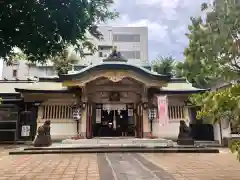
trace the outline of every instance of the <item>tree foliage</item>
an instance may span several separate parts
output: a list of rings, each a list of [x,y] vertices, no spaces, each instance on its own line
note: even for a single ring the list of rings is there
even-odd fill
[[[59,52],[57,55],[50,59],[53,64],[53,66],[58,75],[65,74],[67,74],[69,70],[71,70],[73,65],[79,60],[75,57],[73,57],[72,53],[71,53],[67,50],[62,51],[64,52]]]
[[[240,6],[235,4],[231,4],[232,1],[223,1],[226,3],[216,6],[212,6],[204,2],[201,7],[204,14],[206,14],[206,19],[199,17],[195,18],[191,18],[191,24],[189,27],[189,33],[186,34],[189,40],[189,46],[186,48],[184,53],[185,57],[185,61],[181,65],[186,76],[193,81],[204,79],[203,84],[209,85],[212,82],[218,80],[218,79],[228,81],[239,79],[240,75],[240,41],[239,37],[240,31]],[[198,113],[198,118],[203,118],[213,123],[219,122],[223,119],[229,121],[235,130],[240,134],[240,85],[236,84],[228,88],[222,89],[215,92],[209,92],[202,94],[193,95],[190,99],[193,103],[202,108]],[[240,160],[240,141],[234,141],[230,147],[232,152],[238,152],[238,159]]]
[[[215,92],[207,92],[203,94],[198,94],[194,95],[190,98],[191,102],[199,107],[201,107],[201,109],[197,114],[197,118],[200,119],[205,119],[212,123],[215,123],[223,120],[228,121],[234,131],[240,134],[240,84],[236,84],[231,87]],[[230,146],[230,148],[233,153],[237,152],[238,154],[238,159],[240,162],[240,141],[234,141]]]
[[[211,71],[208,71],[207,67],[203,64],[199,63],[197,60],[191,61],[186,60],[183,62],[179,62],[177,63],[175,69],[177,70],[174,72],[178,73],[175,75],[178,76],[185,77],[194,87],[203,88],[209,88],[214,80],[217,79],[216,76],[213,76]]]
[[[221,8],[213,7],[205,3],[202,6],[203,13],[207,14],[206,15],[206,20],[204,20],[200,17],[196,18],[191,18],[192,25],[189,26],[189,32],[187,36],[189,40],[189,46],[185,50],[184,55],[185,53],[186,61],[190,64],[198,64],[201,68],[203,72],[207,72],[208,77],[219,77],[223,76],[226,78],[230,79],[240,75],[240,41],[239,37],[240,31],[240,6],[231,4],[230,5],[229,1],[225,1],[225,5]]]
[[[214,92],[212,91],[201,94],[193,95],[190,99],[193,103],[201,108],[197,115],[199,119],[203,118],[208,119],[211,123],[215,123],[220,120],[222,119],[226,119],[230,121],[236,125],[240,125],[240,84],[236,84],[231,87]]]
[[[18,47],[29,57],[31,61],[45,62],[50,57],[57,55],[70,45],[73,45],[78,51],[83,46],[92,49],[92,45],[85,34],[88,32],[97,38],[101,38],[101,33],[98,31],[97,24],[101,22],[105,22],[109,19],[113,19],[117,16],[116,12],[110,10],[109,7],[113,4],[113,0],[57,0],[59,1],[51,0],[22,0],[20,1],[2,1],[0,8],[0,56],[7,60],[9,56],[11,56],[13,47]]]
[[[174,75],[172,74],[174,74],[175,64],[175,60],[174,58],[170,56],[171,57],[157,57],[157,59],[152,62],[152,67],[154,71],[160,74]]]
[[[215,83],[217,79],[225,80],[229,80],[234,79],[239,77],[240,73],[240,41],[239,36],[240,32],[240,6],[229,3],[231,1],[225,1],[225,3],[220,6],[213,6],[206,3],[203,3],[201,7],[202,13],[206,15],[205,18],[197,17],[191,17],[191,23],[188,28],[189,32],[185,35],[189,38],[189,43],[188,47],[184,51],[185,58],[184,62],[179,64],[179,69],[181,69],[183,74],[193,85],[197,87],[204,88],[209,87]]]

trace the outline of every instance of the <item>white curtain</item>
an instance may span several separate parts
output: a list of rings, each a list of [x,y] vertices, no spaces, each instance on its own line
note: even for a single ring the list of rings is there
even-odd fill
[[[116,110],[121,111],[122,110],[126,110],[126,105],[124,104],[103,104],[103,110],[111,111],[112,110]]]
[[[96,123],[101,123],[101,115],[102,117],[101,113],[101,109],[96,109]]]

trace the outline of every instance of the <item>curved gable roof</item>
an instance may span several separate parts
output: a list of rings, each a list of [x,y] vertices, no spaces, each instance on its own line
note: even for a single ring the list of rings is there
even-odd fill
[[[60,75],[60,79],[63,80],[71,80],[80,78],[91,72],[95,71],[106,70],[126,70],[133,71],[147,77],[152,78],[158,80],[163,80],[167,81],[170,80],[171,77],[168,75],[164,75],[153,72],[145,68],[131,64],[127,63],[119,62],[105,62],[98,64],[89,66],[82,69],[81,70],[71,74],[68,74]]]

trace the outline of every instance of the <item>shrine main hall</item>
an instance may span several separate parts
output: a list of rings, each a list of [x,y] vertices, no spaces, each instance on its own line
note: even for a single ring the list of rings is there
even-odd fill
[[[70,74],[65,74],[52,77],[39,77],[34,79],[18,80],[3,80],[0,82],[1,90],[1,96],[3,100],[1,105],[0,122],[5,127],[4,131],[0,129],[0,134],[3,140],[11,137],[13,141],[18,141],[33,140],[36,134],[37,127],[41,125],[47,120],[51,120],[51,131],[52,139],[59,140],[67,139],[76,136],[83,138],[108,137],[120,137],[124,136],[129,137],[144,138],[150,135],[161,138],[177,139],[180,120],[184,120],[187,124],[193,125],[193,135],[195,139],[204,140],[216,140],[212,125],[207,126],[199,130],[200,126],[194,127],[196,123],[196,112],[193,107],[188,105],[188,99],[191,94],[205,92],[207,89],[199,89],[194,87],[184,79],[180,78],[173,78],[168,75],[164,75],[154,72],[150,69],[131,64],[119,54],[111,55],[99,64],[92,65]],[[168,122],[165,126],[161,126],[157,116],[158,106],[157,99],[159,96],[166,97],[168,113],[166,117]],[[30,130],[29,134],[24,136],[22,132],[22,126],[29,126]]]

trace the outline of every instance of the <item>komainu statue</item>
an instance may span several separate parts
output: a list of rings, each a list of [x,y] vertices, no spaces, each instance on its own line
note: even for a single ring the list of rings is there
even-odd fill
[[[186,124],[184,120],[182,120],[180,121],[179,132],[178,139],[177,141],[178,145],[194,145],[194,141],[192,137],[191,136],[191,131],[190,129]]]
[[[39,127],[37,131],[37,135],[33,143],[34,147],[47,147],[51,145],[52,143],[50,131],[50,126],[51,122],[50,120],[46,120],[43,125]]]

